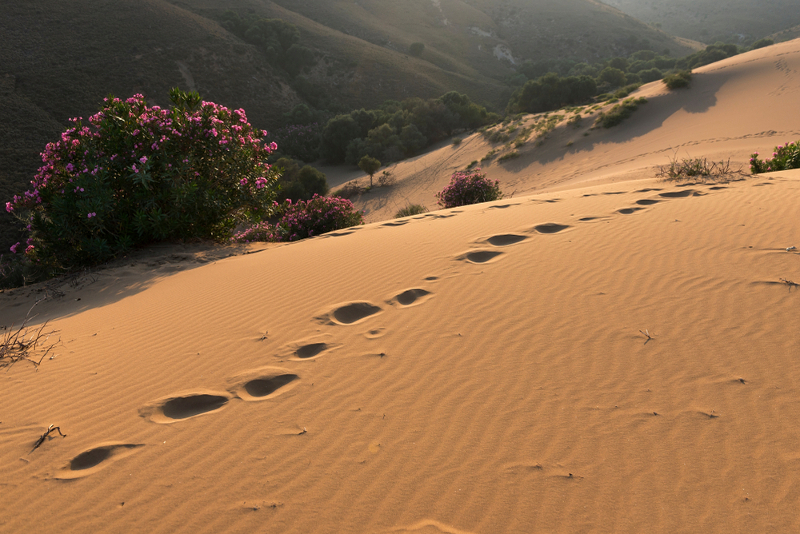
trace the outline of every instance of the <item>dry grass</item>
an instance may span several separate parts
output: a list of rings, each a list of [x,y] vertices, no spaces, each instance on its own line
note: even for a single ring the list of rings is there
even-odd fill
[[[691,180],[714,181],[714,182],[741,179],[745,176],[741,165],[737,168],[731,164],[730,159],[717,162],[711,161],[704,157],[698,158],[686,158],[679,160],[674,156],[667,165],[660,167],[656,175],[659,178],[666,181],[680,181]]]
[[[37,327],[28,327],[28,323],[36,317],[30,315],[33,307],[27,313],[25,318],[19,326],[1,327],[5,331],[0,338],[0,368],[8,368],[20,361],[28,361],[38,368],[47,355],[60,343],[61,339],[51,341],[52,337],[56,335],[59,331],[47,329],[47,321]]]

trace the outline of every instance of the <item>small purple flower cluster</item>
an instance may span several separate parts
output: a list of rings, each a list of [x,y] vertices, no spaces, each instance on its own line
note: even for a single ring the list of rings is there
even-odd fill
[[[246,243],[258,241],[279,242],[289,242],[319,235],[332,231],[359,225],[364,223],[363,214],[355,209],[351,201],[336,197],[323,197],[315,194],[311,200],[293,202],[289,199],[280,205],[276,205],[277,212],[282,214],[280,220],[274,224],[263,222],[233,236],[232,241]]]
[[[439,205],[443,208],[449,208],[497,200],[502,198],[502,193],[499,186],[499,181],[488,180],[485,173],[482,173],[480,167],[472,170],[458,171],[452,175],[449,185],[436,195]]]
[[[793,143],[787,143],[784,145],[779,145],[775,148],[771,159],[760,160],[758,152],[752,153],[750,161],[751,171],[754,174],[800,168],[800,141]]]

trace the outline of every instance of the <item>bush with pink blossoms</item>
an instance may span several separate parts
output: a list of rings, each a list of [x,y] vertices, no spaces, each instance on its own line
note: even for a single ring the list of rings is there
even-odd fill
[[[449,185],[436,195],[439,205],[443,208],[449,208],[497,200],[501,199],[503,195],[499,186],[499,181],[488,180],[485,173],[481,173],[481,168],[467,171],[458,171],[452,175]]]
[[[800,141],[793,143],[789,143],[775,147],[772,159],[759,160],[759,153],[753,153],[750,160],[751,170],[753,174],[755,174],[800,168]]]
[[[53,271],[100,263],[137,245],[172,238],[202,238],[219,240],[229,237],[235,226],[243,221],[257,222],[272,214],[276,177],[266,160],[276,147],[265,143],[266,132],[255,129],[248,123],[244,110],[233,110],[201,100],[198,94],[173,89],[170,94],[173,105],[170,110],[148,105],[140,94],[125,100],[106,98],[102,110],[85,122],[80,118],[42,153],[43,165],[33,180],[31,189],[6,204],[6,209],[18,217],[29,230],[28,242],[12,246],[16,254],[23,253],[34,263],[51,266]]]
[[[258,224],[249,229],[234,235],[233,241],[242,243],[258,241],[279,242],[289,242],[319,235],[336,230],[364,224],[363,214],[355,209],[353,205],[349,200],[336,197],[323,197],[315,194],[311,200],[293,202],[288,200],[276,206],[276,212],[280,217],[276,223],[264,222]]]

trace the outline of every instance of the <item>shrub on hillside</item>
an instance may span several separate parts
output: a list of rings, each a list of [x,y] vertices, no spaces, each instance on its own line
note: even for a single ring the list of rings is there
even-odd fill
[[[453,174],[449,185],[436,195],[439,205],[443,208],[450,208],[454,207],[498,200],[503,196],[499,186],[499,181],[492,181],[487,179],[485,174],[479,168],[471,171],[459,171]]]
[[[668,89],[673,90],[680,88],[688,87],[691,80],[692,75],[691,71],[683,70],[669,75],[663,78],[664,83]]]
[[[329,190],[325,174],[311,166],[306,165],[301,168],[295,161],[288,158],[280,158],[272,166],[281,173],[278,182],[278,190],[277,197],[280,202],[289,199],[293,201],[310,200],[316,194],[322,196],[326,195]]]
[[[789,143],[775,147],[772,159],[760,160],[758,152],[752,154],[750,162],[752,174],[755,174],[800,168],[800,141],[793,143]]]
[[[419,57],[421,56],[425,49],[424,43],[418,42],[414,42],[409,47],[409,52],[412,56]]]
[[[281,216],[275,224],[265,221],[257,224],[251,228],[233,236],[231,241],[243,243],[257,241],[280,242],[291,242],[323,234],[329,232],[363,224],[363,214],[355,209],[351,201],[342,198],[332,197],[323,197],[316,195],[311,199],[294,203],[288,200],[281,204],[276,206],[276,213]]]
[[[409,205],[401,209],[395,214],[395,218],[400,218],[405,217],[422,214],[428,211],[426,207],[422,205],[416,204],[409,204]]]
[[[81,118],[71,120],[75,125],[66,130],[59,141],[48,144],[42,155],[43,164],[32,182],[32,189],[6,203],[7,211],[12,212],[27,226],[29,237],[25,245],[18,244],[12,247],[14,254],[24,252],[29,260],[54,272],[60,269],[100,263],[137,245],[170,238],[224,239],[240,221],[259,221],[269,214],[274,196],[275,173],[266,162],[274,146],[263,143],[266,132],[255,129],[247,122],[244,110],[233,111],[210,102],[201,102],[199,95],[172,89],[172,109],[150,108],[140,94],[125,100],[107,98],[102,109],[84,124]]]
[[[637,109],[639,105],[647,103],[646,99],[642,97],[638,98],[639,99],[630,98],[616,105],[609,110],[598,115],[597,122],[605,128],[610,128],[619,124],[631,116],[633,112]]]

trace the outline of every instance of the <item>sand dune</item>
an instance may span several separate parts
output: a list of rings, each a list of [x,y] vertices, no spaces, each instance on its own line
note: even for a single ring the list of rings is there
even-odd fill
[[[768,64],[796,65],[797,52],[775,46],[773,58],[764,51],[704,70],[692,91],[713,87],[717,103],[691,112],[675,102],[692,93],[654,97],[635,119],[652,126],[631,137],[625,130],[602,132],[603,140],[549,164],[573,173],[559,181],[557,170],[530,174],[531,189],[551,181],[568,188],[363,226],[288,245],[254,245],[211,252],[160,250],[63,285],[34,307],[36,325],[48,320],[63,342],[37,371],[24,361],[0,373],[0,532],[281,532],[558,533],[800,532],[800,375],[797,309],[800,266],[797,220],[800,171],[775,173],[727,183],[668,184],[654,179],[610,182],[615,167],[623,177],[658,161],[667,146],[697,146],[697,155],[763,147],[790,130],[792,86],[769,102],[785,106],[768,116],[722,107],[722,102],[760,102],[763,87],[775,92]],[[0,293],[0,325],[16,324],[45,292],[42,286]],[[704,126],[703,118],[727,124],[730,141],[716,142],[722,130]],[[63,430],[31,450],[52,423]],[[766,81],[747,80],[760,64]]]
[[[493,160],[483,168],[491,178],[499,180],[504,191],[515,196],[609,182],[650,178],[673,158],[707,157],[716,161],[729,159],[747,170],[751,152],[771,153],[774,146],[800,138],[800,111],[796,103],[800,97],[800,38],[740,55],[696,70],[690,89],[669,92],[661,81],[645,85],[632,95],[649,99],[627,121],[611,129],[590,129],[593,120],[587,116],[579,129],[566,125],[566,120],[539,146],[532,140],[519,149],[520,157],[504,162]],[[476,133],[467,137],[457,147],[447,143],[435,151],[395,165],[389,168],[398,182],[391,190],[377,189],[357,200],[356,204],[366,211],[369,222],[392,218],[398,210],[409,204],[421,204],[436,210],[435,194],[447,184],[453,171],[465,168],[471,161],[479,161],[493,148],[498,148]],[[361,173],[326,168],[333,184],[362,177]]]

